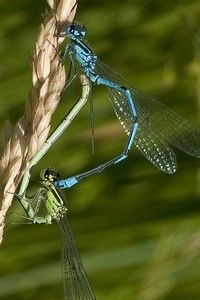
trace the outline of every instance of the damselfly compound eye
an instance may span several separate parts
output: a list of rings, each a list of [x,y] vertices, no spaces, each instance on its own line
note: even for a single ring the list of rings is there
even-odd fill
[[[56,171],[50,168],[46,168],[48,169],[43,170],[40,175],[41,179],[43,180],[47,180],[53,182],[56,180],[59,180],[60,178],[60,174]]]
[[[73,39],[74,37],[74,39],[79,38],[77,39],[82,39],[86,36],[87,32],[87,30],[85,26],[84,25],[74,24],[74,23],[66,27],[66,32],[67,36]]]

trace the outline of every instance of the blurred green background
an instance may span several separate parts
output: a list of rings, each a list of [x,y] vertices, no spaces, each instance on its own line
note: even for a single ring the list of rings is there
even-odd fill
[[[69,218],[83,262],[98,300],[126,299],[147,300],[170,300],[174,299],[191,300],[200,300],[200,160],[189,157],[177,150],[178,170],[174,176],[167,175],[154,168],[135,148],[127,160],[115,167],[110,168],[102,174],[86,179],[70,190],[63,193],[68,202]],[[88,30],[88,42],[102,60],[127,77],[147,94],[160,100],[196,124],[200,123],[200,25],[200,0],[194,0],[155,0],[135,0],[123,1],[115,0],[90,1],[84,0],[79,2],[76,20],[86,25]],[[0,250],[0,299],[33,299],[52,300],[63,299],[62,277],[61,275],[59,237],[56,224],[50,226],[40,225],[15,224],[16,214],[23,215],[23,211],[15,198],[11,211],[12,215],[7,222],[3,245]],[[1,129],[8,117],[14,124],[22,114],[31,83],[30,58],[40,23],[42,19],[41,15],[47,5],[45,1],[33,0],[0,0],[0,98],[1,104],[0,115]],[[95,155],[92,155],[90,124],[90,109],[88,105],[82,110],[69,129],[33,171],[30,194],[37,188],[40,170],[48,166],[58,169],[64,177],[79,173],[109,159],[121,151],[126,137],[116,119],[104,88],[94,87],[92,97],[94,101],[95,137]],[[74,82],[62,100],[54,116],[53,127],[57,124],[73,104],[81,92]],[[20,223],[27,223],[26,219],[20,217]]]

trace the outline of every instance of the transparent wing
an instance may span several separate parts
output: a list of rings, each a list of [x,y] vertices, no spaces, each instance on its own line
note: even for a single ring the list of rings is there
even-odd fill
[[[61,237],[61,247],[62,265],[63,279],[64,283],[65,299],[68,300],[94,300],[96,299],[90,286],[87,276],[85,272],[78,253],[75,243],[73,233],[67,219],[67,215],[65,214],[58,223],[58,225]]]
[[[171,149],[170,144],[178,148],[191,156],[200,157],[200,129],[158,101],[155,100],[142,94],[142,92],[109,67],[101,62],[97,61],[96,68],[96,73],[108,80],[115,82],[128,88],[132,93],[138,117],[139,126],[134,143],[136,146],[142,153],[145,157],[161,170],[168,173],[174,173],[176,169],[176,157],[173,150]],[[131,125],[134,121],[129,109],[126,96],[123,93],[110,89],[110,98],[116,114],[127,134],[129,134]]]

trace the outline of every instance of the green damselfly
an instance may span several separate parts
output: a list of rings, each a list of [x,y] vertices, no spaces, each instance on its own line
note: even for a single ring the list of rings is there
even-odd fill
[[[58,173],[51,169],[45,169],[41,174],[41,180],[42,187],[38,189],[36,193],[33,198],[33,201],[35,201],[36,205],[34,209],[30,203],[29,197],[23,197],[23,201],[27,201],[26,208],[27,206],[26,212],[31,222],[40,224],[42,223],[51,224],[54,219],[56,221],[60,232],[61,240],[61,252],[62,266],[65,300],[95,300],[96,298],[93,292],[88,279],[80,258],[75,242],[74,236],[67,218],[67,209],[65,205],[65,201],[54,185],[54,181],[60,177]],[[40,209],[41,203],[44,203],[46,208],[46,216],[39,216]],[[28,212],[34,211],[34,216]]]

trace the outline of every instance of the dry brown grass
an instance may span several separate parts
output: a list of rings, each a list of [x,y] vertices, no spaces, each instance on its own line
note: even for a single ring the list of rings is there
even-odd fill
[[[8,122],[5,127],[5,149],[0,161],[1,202],[0,221],[0,242],[2,241],[5,216],[12,202],[13,196],[20,181],[32,158],[45,142],[50,130],[50,124],[52,115],[56,109],[60,99],[60,95],[65,84],[65,72],[64,68],[60,62],[58,54],[59,45],[63,42],[63,38],[58,38],[55,34],[60,26],[67,20],[72,21],[74,17],[76,9],[76,0],[47,0],[50,7],[45,14],[43,22],[40,27],[38,37],[36,43],[32,60],[32,86],[29,95],[28,100],[26,101],[24,113],[14,127]]]

